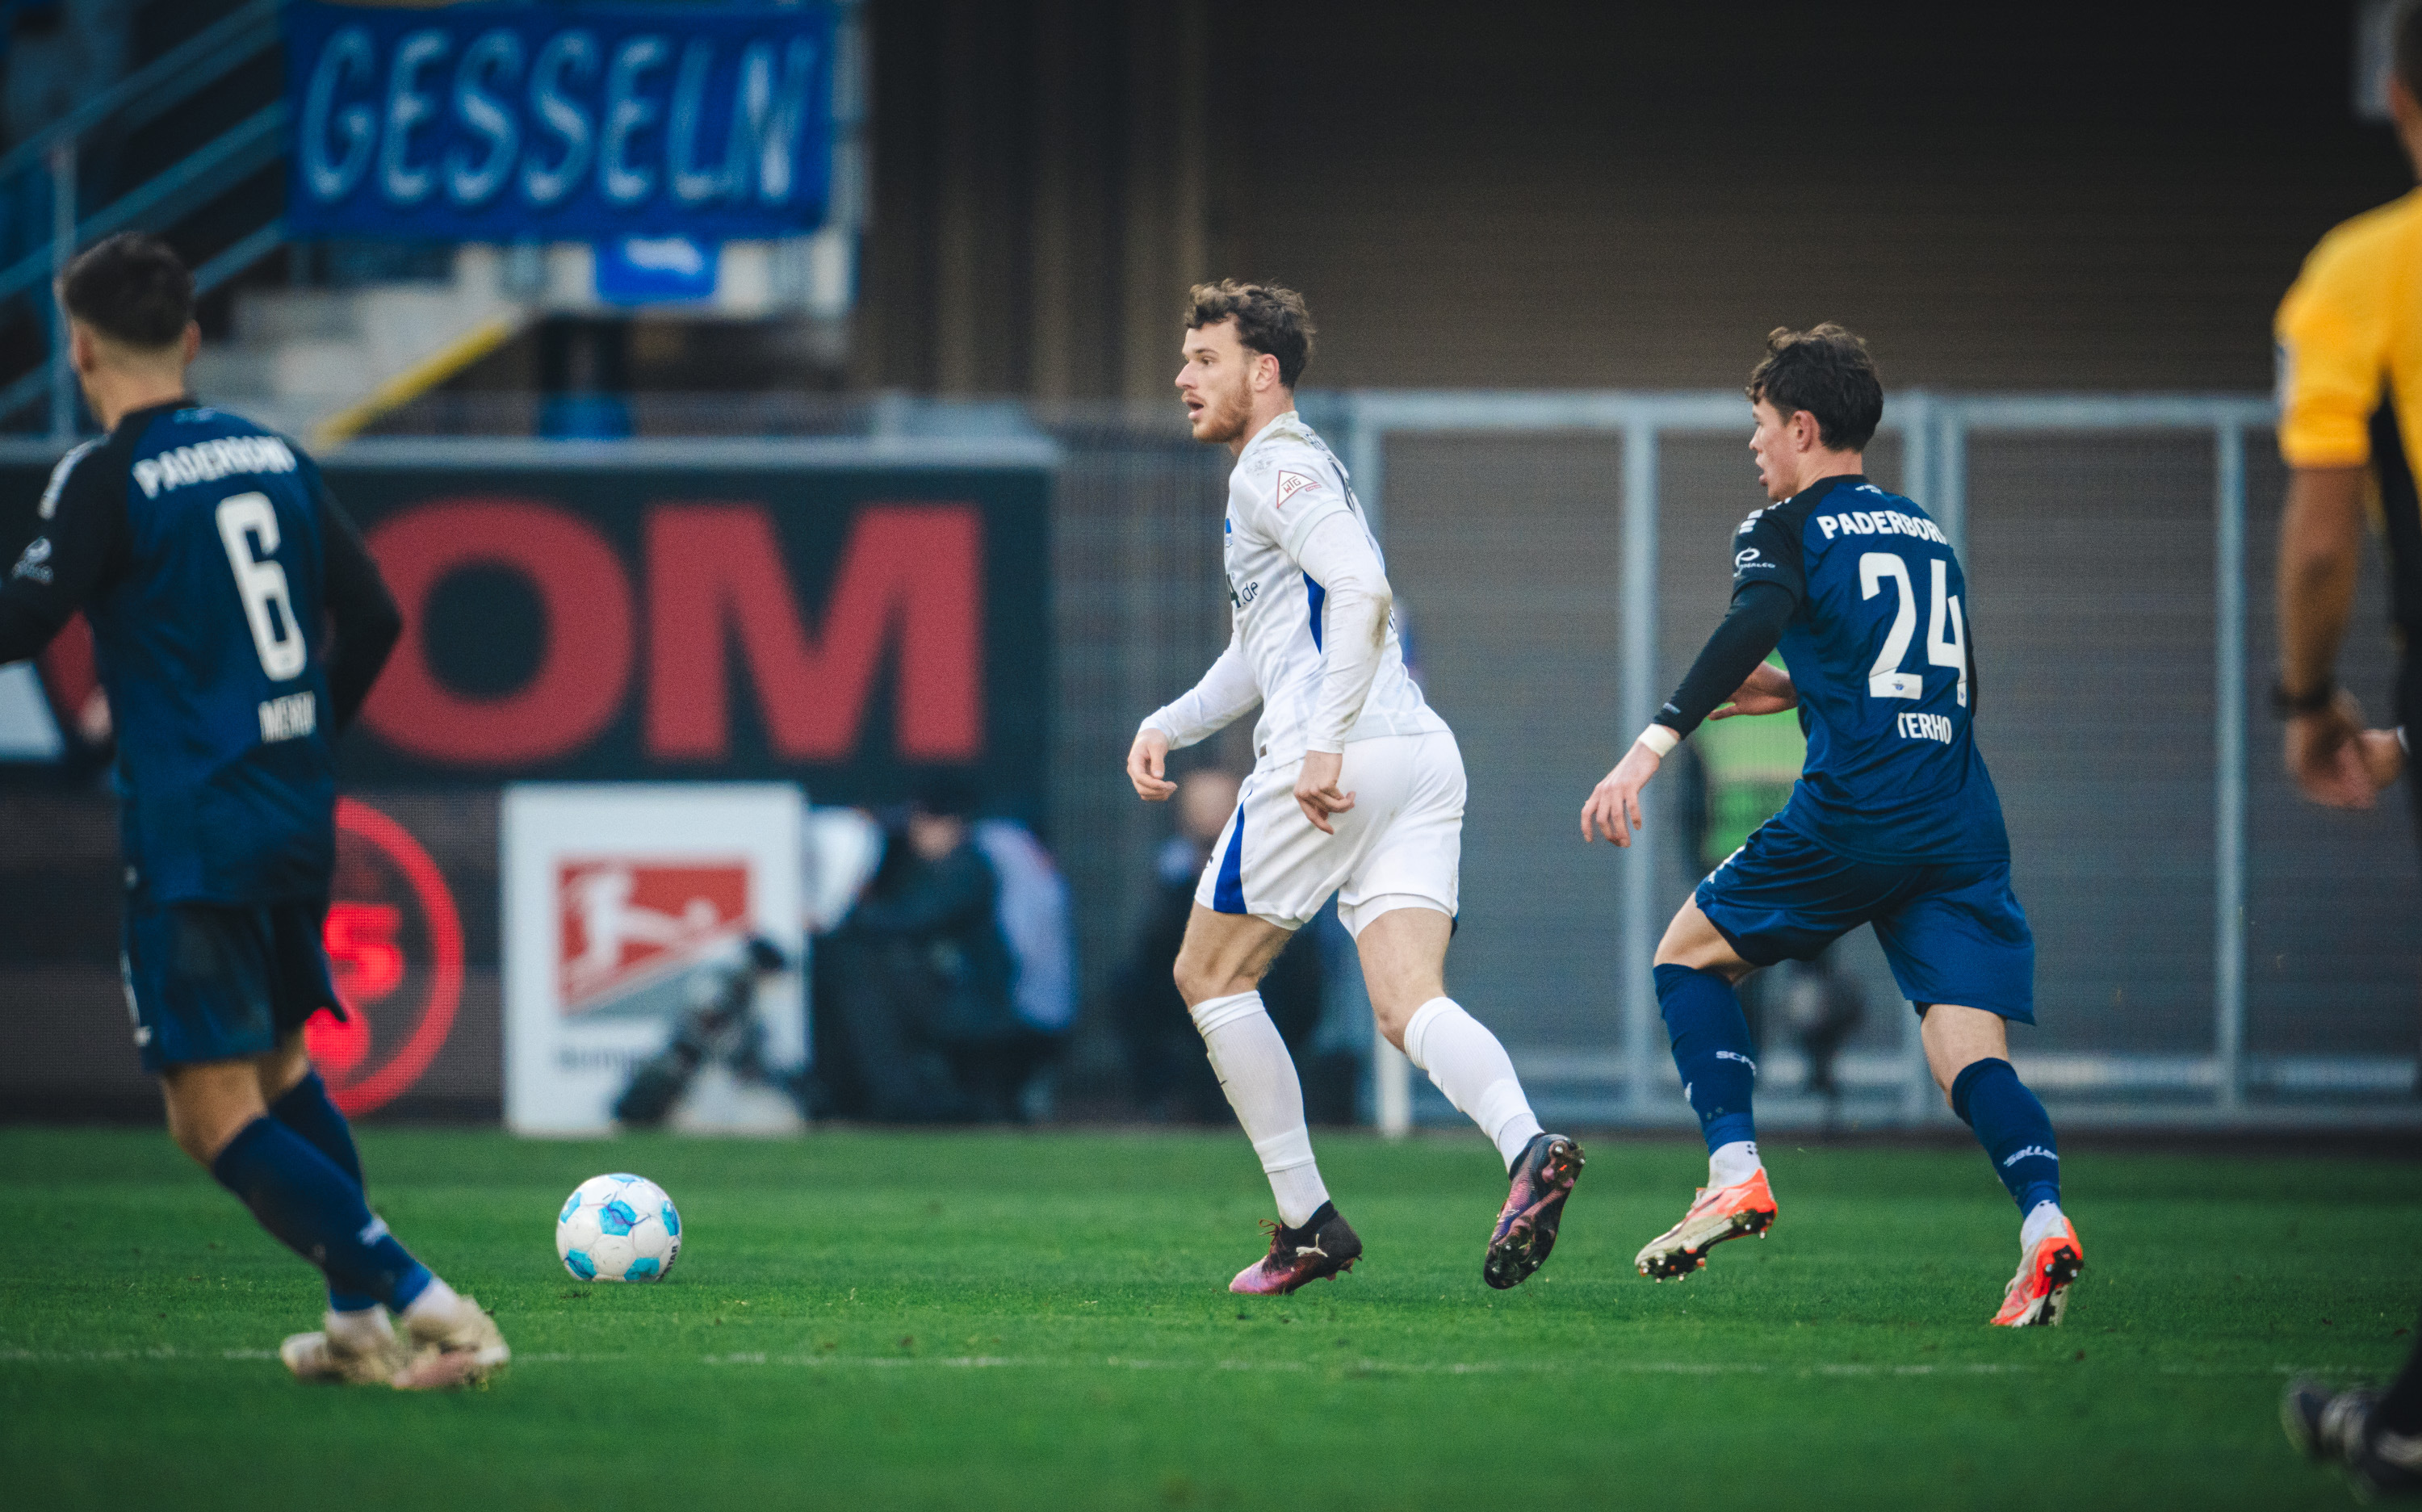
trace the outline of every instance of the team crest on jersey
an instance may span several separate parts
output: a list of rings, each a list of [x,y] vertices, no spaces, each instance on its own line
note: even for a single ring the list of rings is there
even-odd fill
[[[750,866],[746,857],[675,862],[601,858],[566,861],[559,867],[558,894],[560,916],[559,991],[566,1016],[646,1010],[647,989],[680,976],[704,957],[746,933],[750,926]]]
[[[1282,470],[1278,475],[1275,501],[1275,507],[1282,510],[1295,495],[1316,484],[1316,480],[1306,475]]]

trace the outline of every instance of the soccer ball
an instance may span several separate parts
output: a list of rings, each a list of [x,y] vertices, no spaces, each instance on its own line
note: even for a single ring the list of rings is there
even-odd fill
[[[654,1183],[629,1173],[597,1175],[582,1183],[568,1198],[558,1216],[556,1231],[557,1252],[568,1270],[582,1281],[658,1282],[669,1274],[681,1250],[682,1220],[667,1193]]]

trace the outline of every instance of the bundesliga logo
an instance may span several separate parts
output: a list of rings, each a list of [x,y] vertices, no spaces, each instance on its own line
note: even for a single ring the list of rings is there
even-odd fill
[[[716,858],[676,863],[613,858],[591,858],[563,862],[558,871],[558,904],[561,921],[558,974],[560,1000],[567,1016],[608,1010],[688,968],[747,932],[751,916],[749,865],[746,858]]]

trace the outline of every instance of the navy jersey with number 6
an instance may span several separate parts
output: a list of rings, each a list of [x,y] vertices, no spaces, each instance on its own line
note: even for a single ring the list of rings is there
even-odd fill
[[[0,662],[32,654],[78,608],[89,621],[117,738],[123,837],[132,887],[149,903],[262,904],[325,897],[333,865],[334,732],[357,706],[396,636],[396,611],[351,526],[325,495],[315,465],[290,443],[232,414],[183,402],[133,412],[106,437],[78,448],[60,462],[37,511],[36,532],[0,587]],[[331,618],[343,658],[327,658]]]
[[[1963,575],[1945,535],[1918,506],[1857,476],[1826,478],[1790,499],[1752,513],[1735,537],[1735,592],[1754,583],[1774,584],[1791,593],[1796,606],[1778,646],[1797,690],[1807,748],[1804,770],[1786,807],[1773,822],[1849,858],[1879,862],[2006,859],[2008,847],[2000,803],[1972,732],[1975,695]]]

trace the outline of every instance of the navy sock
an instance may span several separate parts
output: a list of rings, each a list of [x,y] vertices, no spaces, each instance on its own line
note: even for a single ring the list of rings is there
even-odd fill
[[[358,1152],[346,1119],[329,1096],[324,1081],[315,1069],[270,1105],[271,1115],[304,1139],[353,1179],[356,1186],[367,1189]],[[345,1291],[331,1284],[328,1299],[329,1308],[341,1312],[359,1311],[377,1305],[377,1299],[367,1294]]]
[[[361,1188],[334,1162],[277,1119],[263,1116],[246,1125],[212,1161],[212,1175],[244,1202],[266,1230],[322,1270],[335,1292],[369,1297],[400,1311],[420,1294],[433,1278],[369,1211]]]
[[[1988,1059],[1970,1063],[1958,1074],[1951,1088],[1954,1111],[1971,1126],[2023,1216],[2044,1201],[2059,1202],[2059,1167],[2053,1128],[2042,1105],[2005,1059]]]
[[[1656,966],[1654,972],[1660,1010],[1671,1037],[1673,1055],[1711,1154],[1725,1143],[1754,1140],[1753,1095],[1755,1069],[1746,1018],[1731,983],[1717,973],[1674,965]]]

